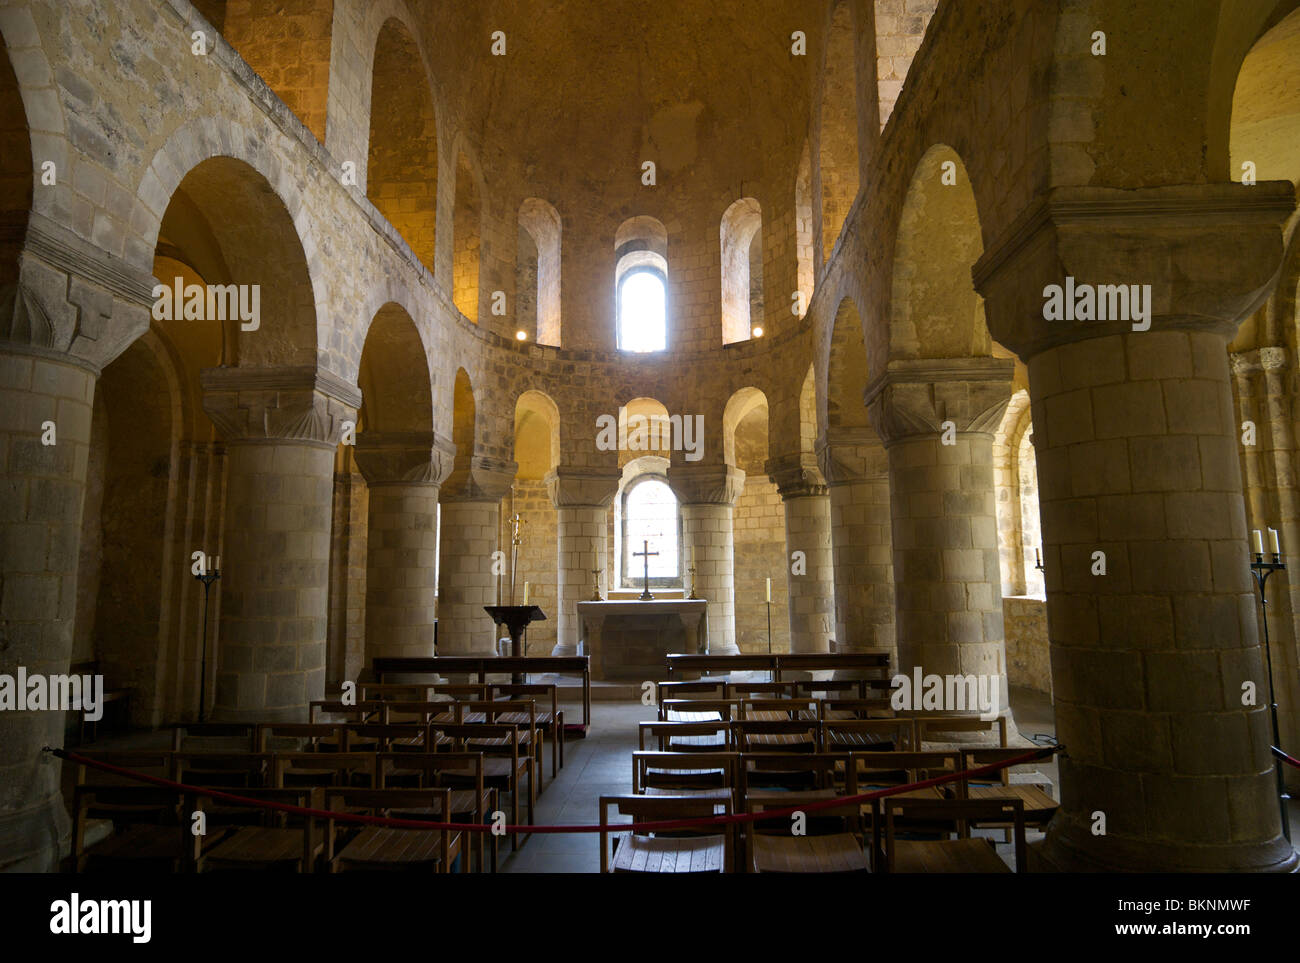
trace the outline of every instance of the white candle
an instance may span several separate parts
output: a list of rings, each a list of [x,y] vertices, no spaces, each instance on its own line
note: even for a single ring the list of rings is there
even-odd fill
[[[220,556],[215,556],[213,559],[213,570],[218,573],[220,572]]]
[[[771,601],[771,581],[770,577],[766,579],[766,600],[769,604]]]
[[[529,587],[530,583],[528,581],[524,581],[523,604],[528,606],[529,600]]]
[[[1273,528],[1269,528],[1268,531],[1270,536],[1271,552],[1276,555],[1280,554],[1280,545],[1278,531]]]
[[[1262,535],[1260,530],[1253,530],[1252,534],[1254,550],[1255,554],[1262,554],[1263,550]]]

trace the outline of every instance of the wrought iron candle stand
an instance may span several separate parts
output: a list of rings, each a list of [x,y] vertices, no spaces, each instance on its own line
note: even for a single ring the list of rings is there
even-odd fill
[[[206,687],[206,669],[207,657],[209,593],[211,585],[221,577],[219,568],[214,566],[210,571],[206,569],[201,573],[195,574],[195,578],[201,582],[204,588],[203,621],[201,644],[201,675],[199,693],[199,722],[203,723],[205,719]]]
[[[1255,552],[1250,567],[1258,586],[1261,600],[1263,636],[1268,677],[1273,746],[1280,748],[1280,732],[1272,669],[1267,610],[1266,583],[1270,575],[1286,568],[1280,553],[1272,552],[1272,562],[1265,562],[1263,552]],[[1274,764],[1278,791],[1282,830],[1289,843],[1291,837],[1287,804],[1289,799],[1280,762],[1275,759]]]

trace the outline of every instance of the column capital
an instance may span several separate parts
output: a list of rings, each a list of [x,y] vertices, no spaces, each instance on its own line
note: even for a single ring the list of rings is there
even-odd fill
[[[1059,187],[1040,195],[985,252],[971,270],[975,287],[984,298],[988,329],[994,338],[1026,361],[1044,350],[1074,341],[1141,330],[1133,324],[1149,324],[1151,330],[1213,330],[1227,336],[1268,297],[1280,269],[1284,248],[1283,228],[1296,204],[1291,183],[1272,181],[1249,186],[1233,183],[1178,185],[1131,190],[1096,187]],[[1151,285],[1147,320],[1044,320],[1045,287],[1064,284],[1071,277],[1075,286]]]
[[[354,422],[362,398],[360,390],[333,373],[313,366],[268,368],[258,367],[223,367],[203,369],[200,375],[204,409],[225,439],[232,442],[288,441],[328,448],[337,447],[346,421]]]
[[[468,501],[499,502],[509,491],[517,472],[517,463],[481,456],[475,456],[463,463],[458,459],[454,469],[444,481],[440,493],[440,499],[448,501]]]
[[[381,432],[368,430],[357,435],[354,456],[358,467],[370,487],[388,484],[418,484],[441,485],[450,475],[454,467],[455,446],[431,431]]]
[[[778,493],[783,500],[793,498],[816,496],[823,496],[827,494],[827,482],[817,462],[816,456],[811,453],[800,452],[769,459],[764,466],[765,471],[777,486]]]
[[[991,434],[996,431],[1011,395],[1014,360],[988,357],[964,357],[960,358],[892,361],[889,368],[868,385],[864,393],[870,419],[886,448],[902,438],[941,433],[945,422],[953,422],[957,432]]]
[[[729,465],[672,464],[668,471],[668,483],[681,503],[685,505],[711,504],[732,505],[743,490],[746,472]]]
[[[597,468],[566,466],[558,466],[544,478],[553,505],[558,508],[567,507],[583,507],[604,508],[608,506],[616,493],[622,472],[615,468]]]
[[[815,448],[819,468],[829,487],[860,482],[869,479],[888,477],[888,459],[879,436],[869,427],[864,427],[834,429],[818,441]]]

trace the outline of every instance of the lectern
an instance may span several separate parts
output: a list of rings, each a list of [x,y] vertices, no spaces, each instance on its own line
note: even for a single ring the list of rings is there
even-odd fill
[[[503,624],[507,627],[511,641],[511,656],[517,658],[522,657],[521,635],[525,627],[532,622],[546,620],[545,613],[536,605],[494,605],[484,607],[485,612],[494,620],[494,624]],[[512,673],[512,684],[521,684],[525,683],[525,675],[521,673]]]

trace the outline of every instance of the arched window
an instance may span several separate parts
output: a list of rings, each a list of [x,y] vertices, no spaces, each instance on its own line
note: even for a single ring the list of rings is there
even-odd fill
[[[646,550],[659,553],[649,557],[649,574],[652,587],[680,586],[682,582],[680,555],[681,528],[678,501],[663,477],[648,474],[631,483],[624,492],[622,510],[622,567],[624,587],[639,587],[643,584],[645,560],[634,554]]]
[[[618,304],[619,350],[641,352],[661,351],[666,349],[666,283],[662,273],[650,267],[635,269],[624,275],[619,283]]]
[[[617,346],[621,351],[642,352],[663,351],[667,349],[669,308],[668,285],[667,233],[662,223],[650,216],[638,216],[627,219],[615,234],[615,307]]]
[[[722,218],[720,227],[722,330],[724,344],[748,340],[752,337],[761,336],[763,293],[761,211],[758,201],[752,198],[742,198],[729,206]]]

